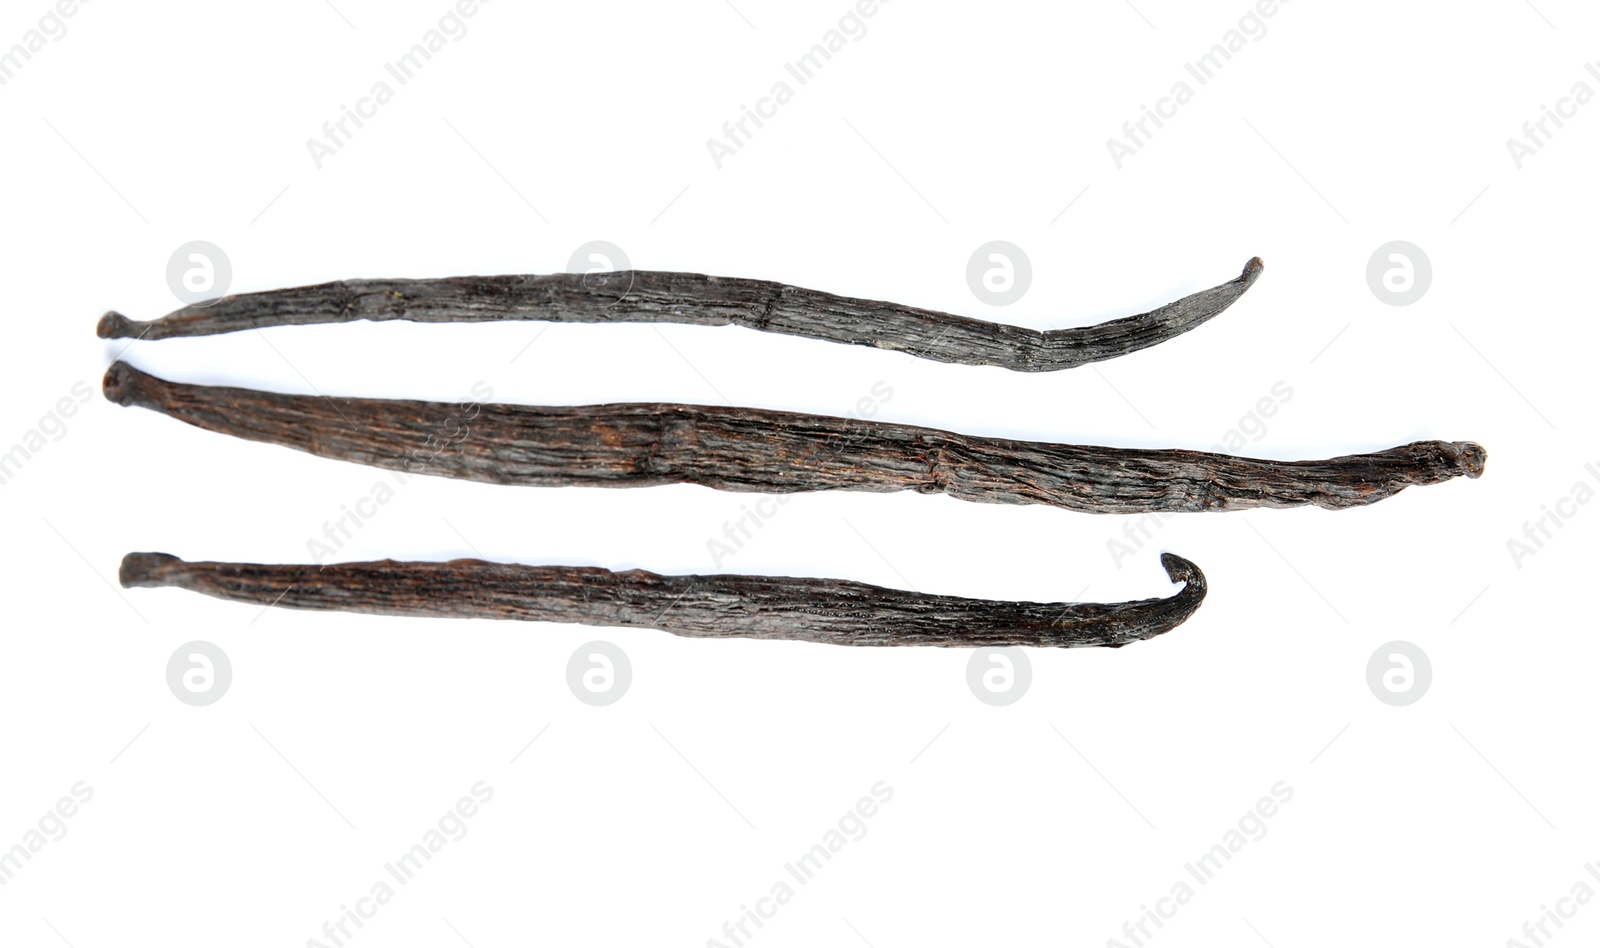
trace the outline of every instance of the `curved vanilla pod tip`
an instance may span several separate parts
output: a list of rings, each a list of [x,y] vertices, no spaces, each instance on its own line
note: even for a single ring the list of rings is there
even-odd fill
[[[1166,552],[1160,559],[1171,581],[1184,587],[1170,597],[1117,603],[1085,603],[1000,601],[931,595],[844,580],[740,575],[661,575],[638,569],[620,572],[595,567],[514,565],[465,558],[444,562],[399,562],[391,560],[322,565],[274,565],[186,561],[164,553],[128,553],[118,574],[123,587],[177,587],[224,599],[266,606],[401,616],[529,620],[597,626],[651,628],[689,637],[783,640],[852,646],[941,646],[1118,647],[1169,632],[1197,611],[1206,593],[1205,577],[1193,562]]]
[[[435,323],[519,320],[589,323],[674,323],[707,326],[730,325],[832,342],[883,348],[945,363],[996,366],[1023,372],[1055,371],[1125,355],[1188,332],[1224,311],[1254,283],[1264,267],[1260,258],[1252,258],[1238,277],[1145,313],[1088,326],[1041,331],[891,303],[846,297],[769,281],[656,271],[622,271],[601,282],[577,273],[425,279],[354,280],[224,297],[182,308],[153,321],[133,321],[114,311],[104,314],[97,327],[99,337],[156,340],[289,325],[395,320]]]
[[[1177,449],[1153,450],[1043,443],[966,435],[917,426],[750,408],[651,403],[574,406],[472,405],[415,401],[292,395],[164,381],[118,361],[105,373],[104,395],[118,404],[149,408],[204,429],[374,467],[500,484],[535,486],[642,487],[685,482],[722,490],[781,494],[824,490],[941,493],[973,502],[1047,505],[1091,513],[1199,512],[1310,505],[1334,509],[1371,504],[1411,486],[1481,475],[1487,452],[1472,442],[1422,441],[1374,452],[1321,460],[1279,461]]]

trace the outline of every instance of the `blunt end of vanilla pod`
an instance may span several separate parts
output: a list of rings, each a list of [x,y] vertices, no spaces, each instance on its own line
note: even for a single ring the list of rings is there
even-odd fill
[[[1487,457],[1487,450],[1475,442],[1454,442],[1452,446],[1456,451],[1458,467],[1467,478],[1474,479],[1481,477],[1485,469]]]
[[[119,359],[108,368],[102,380],[102,391],[105,398],[109,401],[125,406],[132,404],[136,385],[140,372]]]
[[[169,554],[154,552],[136,552],[125,555],[119,568],[118,578],[121,586],[125,588],[166,586],[160,576],[162,569],[173,564],[182,562],[179,558]]]
[[[108,311],[100,319],[96,327],[97,337],[105,339],[126,338],[135,334],[135,322],[115,311]]]

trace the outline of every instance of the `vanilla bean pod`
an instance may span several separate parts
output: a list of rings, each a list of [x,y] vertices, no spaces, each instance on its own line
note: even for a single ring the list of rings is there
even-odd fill
[[[676,323],[709,326],[731,325],[840,343],[871,346],[947,363],[997,366],[1023,372],[1052,371],[1117,357],[1188,332],[1225,310],[1253,284],[1263,267],[1255,257],[1235,279],[1141,314],[1083,327],[1041,331],[884,302],[851,298],[767,281],[672,272],[624,271],[602,275],[563,273],[539,275],[345,281],[232,296],[180,309],[159,319],[139,323],[112,311],[102,318],[96,331],[103,338],[159,339],[217,334],[255,328],[357,321],[470,322],[517,320],[592,323]]]
[[[1182,623],[1199,607],[1206,593],[1205,577],[1194,563],[1169,552],[1160,560],[1171,580],[1185,587],[1172,597],[1117,603],[1053,603],[998,601],[931,595],[843,580],[735,575],[661,575],[641,570],[619,572],[593,567],[512,565],[465,559],[442,562],[380,561],[322,565],[272,565],[185,561],[163,553],[131,553],[124,558],[118,575],[123,587],[178,587],[228,600],[293,608],[404,616],[505,619],[658,629],[682,636],[806,641],[833,645],[977,647],[981,646],[1116,647],[1162,634]]]
[[[201,428],[382,468],[502,484],[619,487],[690,483],[724,490],[784,493],[833,489],[879,492],[910,490],[994,503],[1037,503],[1094,513],[1227,510],[1312,504],[1333,509],[1369,504],[1411,486],[1481,475],[1487,452],[1472,442],[1422,441],[1377,452],[1310,461],[1276,461],[1185,450],[1130,449],[1043,443],[964,435],[907,425],[758,409],[654,403],[553,407],[496,404],[464,406],[433,402],[293,395],[167,382],[118,361],[106,373],[103,393],[114,402],[153,409]]]

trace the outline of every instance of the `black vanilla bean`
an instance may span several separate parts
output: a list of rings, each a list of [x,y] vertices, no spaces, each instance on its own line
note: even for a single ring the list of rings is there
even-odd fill
[[[139,322],[110,311],[98,322],[99,337],[158,339],[217,334],[255,328],[357,321],[474,322],[513,320],[594,323],[675,323],[708,326],[730,325],[833,342],[878,347],[946,363],[996,366],[1023,372],[1053,371],[1112,358],[1155,345],[1193,329],[1225,310],[1255,282],[1264,265],[1254,257],[1237,278],[1144,313],[1084,327],[1040,331],[890,303],[845,297],[768,281],[673,272],[627,271],[606,274],[605,280],[574,273],[422,279],[354,280],[233,296],[182,308],[156,320]]]
[[[996,601],[932,595],[841,580],[737,575],[661,575],[641,570],[618,572],[592,567],[507,565],[469,559],[440,562],[378,561],[323,565],[272,565],[185,561],[163,553],[131,553],[122,560],[119,576],[123,587],[178,587],[228,600],[292,608],[406,616],[506,619],[658,629],[682,636],[805,641],[832,645],[976,647],[984,646],[1117,647],[1165,633],[1185,621],[1201,604],[1207,588],[1197,565],[1171,552],[1160,559],[1171,580],[1185,587],[1172,597],[1117,603],[1055,603]]]
[[[1130,449],[1043,443],[964,435],[914,426],[760,409],[651,403],[553,407],[494,404],[471,407],[419,401],[293,395],[167,382],[118,361],[106,373],[103,393],[113,402],[153,409],[201,428],[382,468],[502,484],[619,487],[688,483],[724,490],[781,493],[826,490],[943,493],[968,501],[1020,504],[1035,503],[1094,513],[1181,512],[1313,505],[1333,509],[1370,504],[1411,486],[1482,475],[1487,453],[1473,442],[1423,441],[1365,454],[1306,461],[1274,461],[1187,450]]]

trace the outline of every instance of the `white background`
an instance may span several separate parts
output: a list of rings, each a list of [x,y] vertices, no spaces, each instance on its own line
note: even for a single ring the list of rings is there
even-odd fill
[[[0,641],[0,847],[17,843],[78,780],[95,795],[0,891],[5,944],[307,945],[479,780],[495,798],[347,944],[708,944],[879,780],[894,799],[746,945],[1104,944],[1160,897],[1279,780],[1294,797],[1147,945],[1502,944],[1570,891],[1600,854],[1592,761],[1594,616],[1576,605],[1592,578],[1596,505],[1583,506],[1538,553],[1514,562],[1506,542],[1592,474],[1594,160],[1600,105],[1588,104],[1518,171],[1504,143],[1587,75],[1597,15],[1574,1],[1288,4],[1203,88],[1182,69],[1238,24],[1247,2],[889,3],[719,171],[705,145],[847,13],[846,0],[484,5],[451,42],[319,171],[305,147],[447,11],[447,2],[96,3],[3,85],[5,332],[0,448],[21,442],[79,381],[94,394],[2,487],[6,618]],[[1268,269],[1240,304],[1188,336],[1096,367],[1029,376],[724,327],[352,324],[128,345],[123,358],[163,377],[297,392],[459,400],[479,381],[508,403],[677,400],[845,414],[880,381],[893,391],[874,417],[983,434],[1112,445],[1211,448],[1280,380],[1294,393],[1241,454],[1312,459],[1434,438],[1482,442],[1488,472],[1345,512],[1304,509],[1177,517],[1120,565],[1107,550],[1124,519],[907,494],[796,495],[722,571],[839,577],[974,597],[1115,601],[1171,594],[1156,553],[1171,549],[1201,564],[1213,590],[1196,617],[1164,638],[1119,650],[1031,650],[1032,689],[1009,708],[980,704],[966,686],[966,652],[683,640],[660,632],[271,611],[175,591],[114,588],[122,554],[154,549],[193,559],[289,562],[386,473],[211,434],[100,398],[99,375],[126,345],[93,336],[103,310],[151,319],[177,306],[164,275],[174,249],[199,238],[227,251],[236,293],[345,278],[560,271],[584,241],[615,241],[639,268],[757,277],[1049,329],[1127,315],[1231,278],[1255,254]],[[712,573],[707,542],[754,497],[686,487],[539,490],[415,478],[337,554],[340,560],[456,557]],[[633,663],[632,690],[610,708],[580,704],[564,681],[569,655],[595,638],[621,645]],[[974,248],[997,238],[1024,248],[1035,274],[1022,300],[1001,310],[975,299],[964,274]],[[180,704],[164,681],[169,654],[200,638],[232,657],[232,689],[209,708]],[[1373,650],[1402,638],[1432,658],[1432,688],[1409,708],[1381,704],[1365,683]],[[1372,251],[1398,238],[1432,258],[1433,286],[1415,305],[1386,306],[1366,284]],[[1104,144],[1182,78],[1195,97],[1119,171]],[[23,40],[46,0],[6,0],[0,46]],[[1600,936],[1600,908],[1590,902],[1554,936],[1575,945]]]

